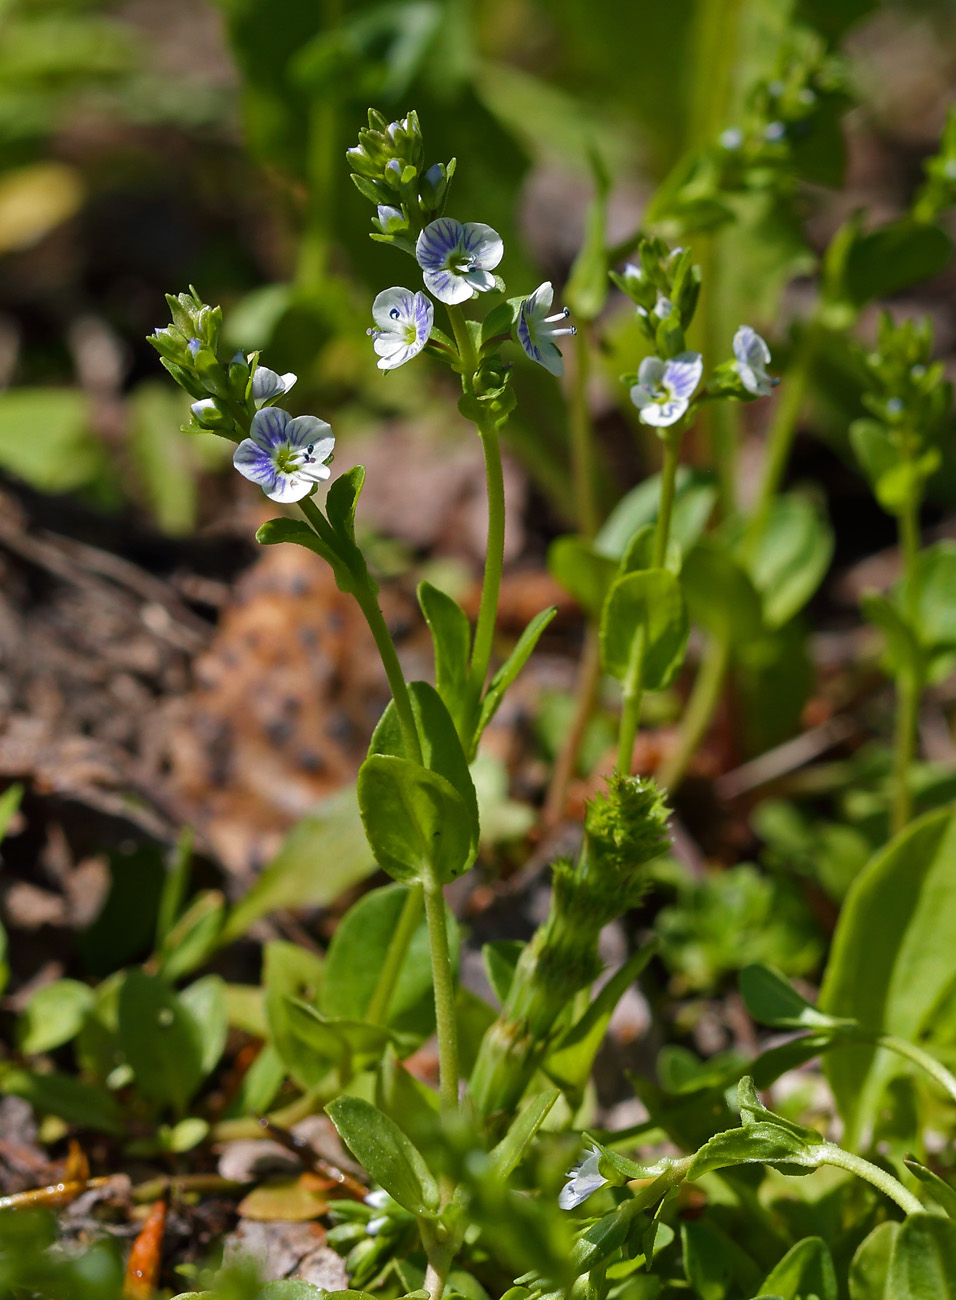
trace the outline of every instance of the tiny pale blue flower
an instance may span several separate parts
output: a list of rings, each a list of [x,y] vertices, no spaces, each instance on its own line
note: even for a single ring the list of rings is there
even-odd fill
[[[742,325],[735,334],[732,345],[735,358],[734,367],[746,390],[756,396],[765,396],[770,394],[777,381],[766,374],[766,366],[772,358],[767,344],[750,326]]]
[[[377,208],[377,219],[384,233],[391,233],[396,230],[404,229],[407,224],[406,220],[400,208],[389,205],[379,204]]]
[[[638,409],[642,423],[655,427],[667,427],[675,423],[685,414],[702,375],[702,359],[699,353],[685,351],[667,362],[656,356],[645,357],[638,370],[638,381],[630,390],[630,399]]]
[[[292,417],[282,408],[266,407],[256,412],[251,424],[250,435],[239,444],[234,455],[234,467],[246,478],[259,485],[269,498],[280,503],[293,503],[308,495],[314,484],[329,478],[332,470],[324,463],[334,450],[335,440],[330,427],[325,421],[313,416]]]
[[[280,375],[269,368],[257,365],[252,380],[252,396],[257,406],[262,406],[284,396],[297,381],[297,376],[291,372]]]
[[[441,301],[450,305],[465,302],[479,292],[495,289],[495,278],[491,273],[503,257],[503,243],[498,233],[484,223],[462,223],[452,218],[441,217],[427,225],[419,235],[416,246],[416,258],[423,271],[425,287]]]
[[[730,127],[723,131],[718,138],[719,145],[725,150],[733,152],[741,148],[743,141],[743,132],[737,127]]]
[[[766,141],[773,143],[781,141],[786,135],[786,127],[784,123],[778,120],[770,123],[766,126],[763,133]]]
[[[544,367],[554,376],[563,375],[563,358],[553,339],[563,335],[573,335],[577,332],[575,326],[563,325],[569,315],[569,309],[565,308],[554,315],[548,316],[553,300],[553,288],[551,282],[545,282],[521,303],[516,328],[517,339],[528,357]]]
[[[188,343],[188,349],[191,355],[195,358],[202,345],[200,338],[191,338]]]
[[[599,1170],[600,1153],[597,1148],[592,1148],[591,1152],[574,1168],[568,1172],[568,1182],[558,1195],[558,1204],[561,1209],[568,1210],[579,1205],[608,1182]]]
[[[387,370],[395,369],[418,355],[428,342],[434,324],[434,305],[426,294],[396,286],[380,292],[373,301],[372,312],[377,327],[367,331],[373,339],[373,346],[380,359],[377,364],[380,369]]]

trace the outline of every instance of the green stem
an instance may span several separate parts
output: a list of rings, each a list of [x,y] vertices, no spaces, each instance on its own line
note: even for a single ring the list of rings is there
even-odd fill
[[[873,1042],[877,1045],[907,1058],[916,1064],[932,1077],[955,1102],[956,1100],[956,1076],[931,1055],[918,1046],[904,1039],[884,1033],[873,1036]]]
[[[430,876],[424,880],[424,898],[430,945],[439,1055],[440,1080],[439,1093],[443,1117],[447,1120],[458,1112],[459,1060],[454,976],[448,941],[444,897],[441,885]]]
[[[922,682],[912,672],[904,671],[898,675],[896,682],[897,698],[892,784],[891,828],[896,835],[909,823],[912,812],[912,800],[909,778],[909,772],[915,756]],[[901,591],[903,604],[910,626],[918,626],[919,616],[917,570],[920,548],[920,493],[912,489],[898,518],[898,533],[901,556]],[[903,458],[907,463],[913,458],[914,440],[911,430],[907,430],[902,443]]]
[[[309,109],[306,139],[306,199],[305,220],[300,240],[295,276],[296,285],[312,291],[322,284],[327,274],[335,220],[336,198],[339,187],[340,163],[340,135],[341,99],[333,88],[325,93],[319,92]],[[342,0],[323,0],[321,18],[322,32],[331,33],[340,26],[342,18]]]
[[[593,537],[598,528],[598,512],[595,489],[594,432],[588,397],[588,384],[591,366],[592,327],[590,322],[582,322],[574,339],[575,353],[575,367],[570,402],[571,456],[576,519],[579,532],[586,537]]]
[[[767,445],[757,497],[745,537],[745,548],[751,558],[759,548],[785,473],[810,377],[814,356],[823,331],[819,318],[813,318],[808,323],[797,345],[783,385],[767,438]]]
[[[632,766],[634,745],[639,725],[640,713],[644,694],[642,684],[645,632],[642,624],[635,637],[627,673],[623,686],[623,703],[619,727],[617,769],[623,775],[630,775]]]
[[[623,686],[623,703],[619,729],[617,769],[623,774],[631,773],[634,745],[638,729],[644,692],[642,683],[645,634],[642,626],[635,638],[627,673]],[[661,568],[666,560],[675,495],[682,427],[680,423],[668,430],[664,442],[664,455],[661,473],[661,497],[655,529],[652,557],[652,567]]]
[[[893,758],[891,824],[892,833],[896,835],[906,827],[912,815],[912,797],[909,779],[909,771],[915,756],[919,713],[920,693],[919,683],[908,673],[897,678],[897,706]]]
[[[423,1287],[429,1293],[429,1300],[441,1300],[450,1268],[457,1250],[453,1242],[440,1240],[440,1231],[432,1221],[425,1219],[419,1219],[420,1232],[428,1263]]]
[[[392,694],[407,754],[418,763],[422,763],[422,752],[407,686],[392,638],[366,572],[352,574],[355,581],[354,595],[365,617],[376,644]],[[327,520],[311,498],[305,498],[297,503],[309,523],[324,542],[334,550],[338,550],[338,543]]]
[[[463,384],[467,393],[472,390],[475,372],[478,368],[478,359],[464,315],[460,306],[453,304],[446,307],[457,346],[462,367],[462,374]]]
[[[667,554],[676,489],[676,484],[681,442],[682,424],[679,423],[667,431],[667,435],[664,440],[664,453],[661,474],[661,496],[655,530],[652,563],[652,567],[659,568],[664,566]]]
[[[502,465],[497,431],[492,424],[478,425],[484,455],[487,483],[488,509],[488,531],[485,568],[480,605],[473,643],[469,679],[470,715],[476,724],[482,694],[489,666],[495,628],[503,567],[505,532],[505,503]]]
[[[385,959],[365,1014],[365,1019],[370,1023],[379,1025],[385,1023],[390,1003],[399,975],[421,915],[423,904],[423,890],[420,882],[410,886],[396,927],[391,937]]]
[[[848,1171],[869,1182],[895,1202],[906,1214],[921,1213],[923,1209],[922,1203],[895,1178],[877,1166],[842,1148],[830,1143],[824,1143],[819,1150],[818,1163],[831,1165]]]
[[[725,638],[712,638],[704,652],[693,687],[681,723],[677,746],[662,765],[658,775],[659,783],[672,793],[682,780],[689,762],[703,740],[719,702],[729,663],[730,645]]]
[[[586,625],[584,645],[575,686],[576,708],[565,741],[557,757],[544,809],[543,821],[546,826],[556,825],[563,816],[568,787],[574,773],[581,745],[597,700],[601,677],[600,633],[592,619]]]

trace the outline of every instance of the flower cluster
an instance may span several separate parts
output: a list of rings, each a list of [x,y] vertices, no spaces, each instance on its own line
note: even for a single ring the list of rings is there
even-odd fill
[[[423,172],[424,151],[417,115],[412,111],[402,120],[388,124],[382,115],[370,109],[368,130],[361,131],[358,146],[348,151],[355,184],[376,206],[374,240],[395,244],[415,258],[422,275],[425,292],[394,285],[376,296],[372,310],[374,325],[369,331],[381,370],[395,370],[428,347],[460,370],[464,382],[476,392],[500,391],[507,383],[506,371],[494,357],[501,342],[510,336],[530,358],[556,376],[563,374],[563,360],[554,339],[576,331],[567,322],[568,310],[549,315],[555,292],[547,281],[530,295],[499,304],[487,317],[487,324],[499,327],[482,329],[480,341],[470,341],[475,353],[471,375],[464,374],[470,359],[461,354],[461,338],[456,335],[457,348],[435,328],[433,298],[452,310],[487,293],[505,293],[505,284],[496,273],[505,251],[501,236],[486,223],[461,221],[441,214],[455,163],[437,164]]]
[[[259,364],[259,354],[237,352],[226,362],[219,357],[222,309],[204,304],[194,288],[189,293],[166,297],[173,318],[169,325],[157,328],[149,340],[159,353],[164,366],[194,400],[190,405],[191,419],[184,431],[217,434],[238,444],[234,454],[234,467],[246,478],[258,484],[269,498],[282,504],[300,501],[331,475],[328,465],[336,442],[328,423],[312,415],[294,417],[274,404],[287,396],[298,378],[292,372],[281,374]]]
[[[414,239],[422,227],[442,211],[456,166],[454,158],[446,164],[436,163],[424,171],[424,146],[417,114],[412,110],[401,120],[390,122],[379,112],[370,108],[368,115],[369,127],[360,131],[358,145],[347,151],[353,182],[362,194],[376,205],[376,217],[372,220],[377,233],[371,237],[381,242],[396,244],[409,252],[414,252]]]
[[[696,308],[700,287],[700,268],[693,265],[690,251],[679,248],[669,250],[661,239],[647,239],[640,244],[638,262],[626,266],[621,274],[611,272],[613,281],[635,302],[639,324],[656,351],[643,359],[636,375],[625,376],[631,399],[643,423],[661,430],[675,425],[687,415],[703,377],[703,356],[686,348],[684,335]],[[744,401],[769,394],[777,381],[766,373],[771,354],[764,340],[749,325],[742,325],[733,337],[733,359],[718,367],[706,389],[707,398],[730,396]]]

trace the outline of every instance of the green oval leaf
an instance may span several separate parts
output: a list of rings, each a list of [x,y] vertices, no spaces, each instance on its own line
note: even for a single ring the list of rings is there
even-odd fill
[[[371,1104],[356,1097],[342,1096],[325,1107],[340,1136],[356,1158],[372,1176],[399,1204],[415,1215],[433,1215],[439,1204],[438,1186],[421,1154],[411,1141],[391,1119]]]
[[[915,1041],[932,1026],[934,1009],[953,984],[953,936],[956,931],[956,817],[950,808],[929,813],[917,820],[866,865],[851,887],[839,918],[819,1000],[822,1011],[856,1020],[866,1030],[892,1033]],[[824,1065],[846,1126],[846,1145],[853,1149],[873,1119],[886,1081],[899,1066],[895,1057],[861,1043],[829,1054]]]
[[[430,875],[443,884],[462,874],[473,862],[477,850],[473,814],[463,798],[445,778],[406,759],[373,754],[361,767],[358,779],[359,804],[368,839],[379,865],[395,879],[407,883],[423,880]]]
[[[688,621],[680,581],[666,569],[649,569],[623,576],[614,582],[605,603],[601,626],[602,659],[607,672],[622,681],[627,678],[635,655],[639,654],[642,664],[641,682],[645,690],[662,690],[672,681],[682,664],[688,633]]]

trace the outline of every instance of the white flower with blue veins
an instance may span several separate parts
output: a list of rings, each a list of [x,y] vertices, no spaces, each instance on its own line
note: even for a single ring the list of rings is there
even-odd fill
[[[550,282],[545,282],[520,304],[516,328],[517,339],[527,356],[556,376],[562,375],[564,368],[561,353],[552,340],[556,337],[576,334],[576,327],[563,324],[569,316],[569,308],[548,316],[553,300],[553,288]]]
[[[568,1182],[558,1195],[559,1208],[566,1210],[574,1208],[582,1203],[595,1192],[607,1184],[608,1180],[601,1174],[599,1164],[601,1153],[595,1146],[583,1160],[568,1173]]]
[[[324,463],[331,456],[335,442],[330,426],[319,418],[307,415],[293,418],[285,410],[275,407],[266,407],[256,412],[250,427],[250,436],[242,441],[236,449],[233,460],[235,468],[246,478],[259,485],[270,499],[285,504],[297,502],[310,493],[314,485],[329,478],[332,470]]]
[[[482,223],[462,223],[452,218],[441,217],[427,225],[419,235],[416,246],[416,258],[422,270],[425,287],[442,302],[451,305],[463,303],[479,292],[486,292],[496,287],[495,276],[491,273],[503,257],[503,243],[496,231]]]
[[[376,295],[371,311],[377,327],[367,330],[373,340],[373,347],[379,357],[378,368],[385,370],[395,369],[418,355],[428,342],[434,323],[434,305],[426,294],[395,286]]]
[[[742,325],[735,334],[732,345],[735,358],[734,367],[745,389],[756,396],[768,396],[778,381],[767,374],[766,365],[770,362],[771,356],[767,343],[750,326]]]
[[[642,422],[653,427],[667,427],[677,422],[686,412],[702,376],[702,357],[698,352],[684,352],[667,361],[655,356],[646,357],[640,364],[637,383],[630,388],[630,399],[637,408]]]
[[[257,407],[261,407],[282,397],[289,392],[297,381],[297,375],[291,372],[281,375],[266,367],[257,365],[252,378],[252,395]]]

